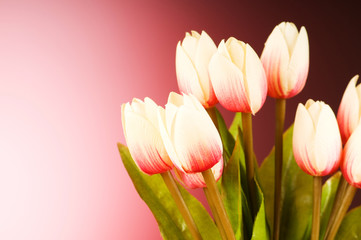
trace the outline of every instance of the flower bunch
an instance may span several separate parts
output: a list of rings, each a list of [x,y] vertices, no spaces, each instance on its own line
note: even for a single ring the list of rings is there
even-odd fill
[[[294,125],[284,133],[284,121],[286,109],[286,100],[300,93],[305,86],[309,67],[309,44],[306,29],[302,26],[299,31],[293,23],[283,22],[274,28],[267,40],[260,58],[249,44],[231,37],[227,40],[221,40],[218,47],[205,31],[187,33],[183,41],[179,41],[176,48],[176,73],[180,94],[171,91],[164,109],[149,98],[143,100],[135,99],[122,105],[122,125],[128,148],[123,145],[118,145],[125,166],[139,194],[148,205],[158,222],[163,238],[169,239],[332,239],[344,229],[354,225],[350,221],[343,221],[356,191],[361,185],[361,86],[356,86],[358,75],[352,79],[346,89],[336,118],[330,106],[321,101],[308,100],[305,105],[300,103],[297,109]],[[252,119],[263,106],[267,95],[276,99],[276,124],[275,147],[259,168],[253,150]],[[213,216],[213,219],[203,207],[185,188],[203,188],[206,197]],[[236,112],[232,125],[228,129],[216,106],[217,102],[229,111]],[[328,179],[322,188],[322,177],[335,174]],[[323,195],[322,189],[334,194]],[[360,208],[353,211],[361,212]]]

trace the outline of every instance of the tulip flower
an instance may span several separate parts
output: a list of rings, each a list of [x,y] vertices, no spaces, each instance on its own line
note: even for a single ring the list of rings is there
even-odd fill
[[[212,58],[209,64],[209,72],[216,96],[222,106],[231,111],[236,112],[242,112],[256,114],[263,105],[266,98],[267,90],[267,82],[265,73],[261,62],[258,56],[250,45],[231,37],[225,43],[223,39],[218,47],[217,51]]]
[[[183,96],[172,92],[169,96],[168,102],[166,105],[165,110],[159,106],[158,111],[158,115],[161,135],[166,149],[172,162],[179,170],[185,173],[193,173],[202,172],[211,168],[221,160],[223,151],[222,144],[218,131],[206,111],[198,100],[194,96],[183,94]]]
[[[283,22],[276,26],[266,41],[265,46],[261,58],[268,80],[268,95],[275,98],[289,98],[294,96],[300,92],[304,88],[309,68],[309,44],[306,29],[302,26],[299,32],[294,24],[289,22]]]
[[[307,101],[306,105],[299,104],[297,110],[294,124],[293,141],[293,150],[295,159],[300,168],[305,172],[313,176],[324,176],[332,173],[338,169],[340,163],[342,148],[341,138],[335,115],[329,105],[319,101],[315,102],[311,99]]]
[[[176,74],[179,88],[181,92],[194,95],[200,102],[206,108],[214,106],[218,101],[214,93],[211,81],[209,80],[208,67],[210,59],[217,50],[217,48],[212,39],[203,30],[201,34],[193,30],[191,34],[187,33],[182,43],[179,40],[176,51]]]
[[[346,144],[343,152],[343,156],[341,165],[341,169],[344,176],[348,183],[355,187],[360,188],[361,188],[361,125],[360,123],[348,140]]]
[[[178,170],[176,169],[178,168],[174,168],[174,173],[179,182],[184,186],[191,189],[199,188],[203,188],[207,186],[204,179],[201,173],[190,173],[188,174]],[[213,174],[216,182],[219,180],[222,174],[223,170],[223,158],[221,158],[221,160],[215,165],[211,168]]]
[[[138,99],[133,99],[132,103],[127,103],[122,105],[122,122],[124,134],[131,155],[138,167],[144,172],[150,175],[165,172],[171,170],[173,166],[162,141],[158,125],[157,112],[158,107],[150,98],[145,98],[144,102]]]
[[[356,75],[350,81],[345,91],[340,104],[337,117],[342,139],[344,145],[352,133],[360,122],[361,118],[361,83],[356,88],[356,84],[359,77],[360,76]]]

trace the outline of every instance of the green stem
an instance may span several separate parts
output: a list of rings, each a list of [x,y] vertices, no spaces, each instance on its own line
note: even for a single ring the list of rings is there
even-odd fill
[[[278,240],[280,234],[281,212],[281,199],[282,177],[283,151],[283,135],[284,125],[286,106],[286,99],[276,99],[276,118],[275,141],[275,178],[274,201],[274,215],[273,238],[274,240]]]
[[[175,202],[189,229],[194,239],[198,240],[202,240],[202,238],[194,221],[191,215],[187,206],[184,201],[173,177],[169,170],[166,172],[161,173],[161,175],[172,196],[175,201]]]
[[[222,239],[227,239],[225,229],[224,231],[224,227],[216,210],[216,207],[210,195],[209,191],[207,187],[204,187],[203,190],[205,194],[207,201],[209,205],[214,218],[216,224],[218,228],[221,235]]]
[[[335,221],[339,210],[343,201],[344,195],[348,184],[342,174],[338,185],[338,186],[334,201],[330,216],[327,227],[325,233],[325,239],[326,239],[330,232]]]
[[[221,197],[217,187],[216,184],[213,173],[212,173],[211,169],[209,169],[203,172],[202,173],[202,174],[206,183],[207,187],[209,191],[209,195],[212,200],[211,201],[214,205],[216,213],[219,217],[221,222],[224,227],[225,232],[227,239],[231,240],[235,240],[235,238],[233,230],[226,212],[224,207],[222,203]]]
[[[314,176],[313,179],[313,208],[312,227],[311,240],[319,240],[320,224],[320,209],[321,205],[322,189],[322,177],[318,176]]]
[[[341,224],[343,219],[347,212],[347,211],[349,208],[356,193],[357,189],[357,188],[353,186],[348,184],[345,191],[344,192],[343,198],[340,209],[339,210],[337,214],[333,225],[329,233],[325,238],[325,240],[332,240],[334,239]]]
[[[257,211],[256,206],[256,195],[255,191],[254,172],[253,146],[252,124],[252,115],[249,113],[242,113],[243,138],[245,155],[246,170],[247,174],[247,179],[248,187],[250,198],[250,203],[253,217],[254,217]]]

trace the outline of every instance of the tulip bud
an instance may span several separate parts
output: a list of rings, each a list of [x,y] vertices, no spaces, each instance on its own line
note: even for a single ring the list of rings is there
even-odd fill
[[[337,116],[337,119],[339,126],[343,143],[344,145],[352,133],[360,122],[361,118],[361,83],[356,88],[356,84],[359,77],[360,76],[356,75],[350,81],[345,91],[340,104]]]
[[[265,73],[261,62],[255,51],[251,47],[250,45],[231,37],[225,43],[223,39],[218,47],[218,50],[212,58],[209,65],[209,71],[214,90],[217,97],[222,106],[231,111],[236,112],[242,112],[256,114],[263,105],[266,98],[267,90],[267,82]]]
[[[338,169],[340,162],[342,147],[341,139],[335,115],[329,105],[319,101],[308,100],[305,106],[301,104],[298,105],[294,124],[293,139],[293,151],[296,162],[303,171],[313,176],[324,176],[332,173]]]
[[[341,168],[343,175],[349,184],[350,184],[358,188],[361,188],[361,124],[358,125],[358,126],[349,138],[345,146],[343,153],[343,159],[341,164]]]
[[[309,64],[309,47],[308,36],[305,28],[302,26],[299,33],[297,28],[293,23],[287,22],[283,22],[276,26],[266,41],[264,49],[261,58],[268,80],[268,95],[275,98],[289,98],[295,96],[304,88],[308,74]]]
[[[218,101],[214,93],[211,81],[209,80],[208,67],[210,59],[217,50],[217,48],[213,41],[206,32],[202,31],[201,35],[195,31],[192,31],[191,34],[187,33],[182,43],[178,42],[176,53],[176,74],[179,88],[181,92],[194,95],[200,102],[206,108],[214,106]]]
[[[188,174],[181,171],[177,170],[177,168],[174,168],[174,174],[179,182],[184,186],[191,189],[199,188],[203,188],[207,186],[202,175],[202,173],[190,173]],[[215,165],[211,168],[213,174],[216,182],[219,180],[222,174],[223,170],[223,158],[221,158],[221,160]]]
[[[160,134],[157,116],[157,111],[158,107],[150,98],[145,98],[144,102],[138,99],[133,99],[132,103],[127,103],[122,105],[122,122],[124,134],[131,155],[138,167],[144,172],[150,175],[167,171],[173,168],[173,165],[166,151]]]
[[[193,173],[202,172],[211,168],[221,160],[223,151],[222,144],[218,131],[206,111],[198,100],[194,96],[183,94],[183,96],[172,92],[169,96],[165,109],[159,108],[158,115],[161,135],[166,149],[173,164],[181,171],[187,173]]]

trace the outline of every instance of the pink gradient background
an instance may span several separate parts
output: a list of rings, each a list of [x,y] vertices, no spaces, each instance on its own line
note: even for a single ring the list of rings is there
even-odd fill
[[[353,75],[360,73],[361,39],[359,32],[361,24],[360,15],[355,6],[328,4],[307,5],[296,1],[286,1],[277,5],[250,1],[164,1],[48,1],[42,0],[26,1],[0,0],[0,240],[21,240],[26,239],[43,240],[153,239],[160,239],[160,234],[153,216],[136,192],[121,162],[115,142],[124,142],[120,117],[120,105],[134,98],[150,97],[160,104],[165,104],[169,91],[177,91],[174,64],[176,43],[190,30],[205,30],[218,44],[221,39],[233,36],[251,44],[259,55],[262,50],[264,42],[275,25],[285,20],[292,21],[307,28],[310,40],[311,64],[308,82],[303,92],[289,101],[286,125],[290,125],[293,119],[297,103],[304,102],[309,98],[324,100],[336,111],[344,89]],[[263,159],[273,146],[273,100],[269,98],[264,107],[254,119],[255,147],[258,158]],[[226,113],[228,123],[233,115]]]

